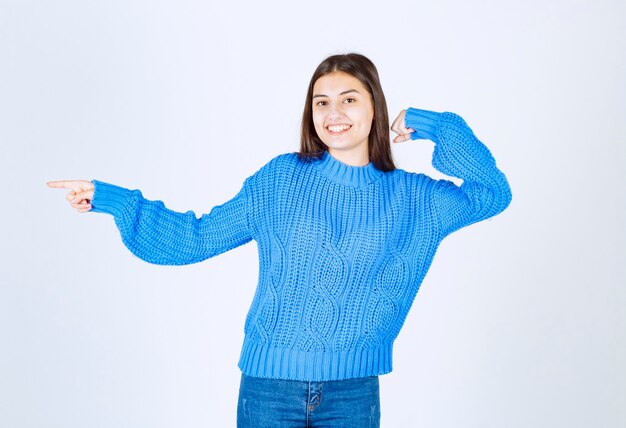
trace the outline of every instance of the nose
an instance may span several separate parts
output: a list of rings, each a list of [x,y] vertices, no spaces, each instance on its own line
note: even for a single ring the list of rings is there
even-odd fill
[[[328,113],[330,117],[339,117],[343,115],[343,108],[342,104],[333,103],[330,106]]]

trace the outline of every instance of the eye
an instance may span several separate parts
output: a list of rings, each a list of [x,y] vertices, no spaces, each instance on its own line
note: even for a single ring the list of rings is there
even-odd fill
[[[327,105],[327,101],[323,100],[321,100],[314,104],[317,106],[323,106]]]
[[[354,98],[347,98],[343,101],[346,103],[352,103],[356,102],[356,99]]]

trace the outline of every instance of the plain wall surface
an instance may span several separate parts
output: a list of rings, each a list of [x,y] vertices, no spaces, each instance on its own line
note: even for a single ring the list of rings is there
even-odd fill
[[[459,113],[489,148],[512,185],[513,204],[499,216],[454,233],[442,243],[394,348],[394,372],[381,378],[382,427],[620,428],[626,426],[626,26],[626,3],[619,1],[541,1],[271,2],[54,1],[0,0],[0,178],[3,184],[0,290],[0,427],[234,427],[244,319],[256,287],[258,264],[254,242],[199,264],[182,267],[153,266],[135,258],[123,245],[110,215],[76,213],[66,204],[64,191],[48,189],[45,181],[61,179],[96,179],[135,189],[177,211],[194,210],[198,216],[235,195],[246,178],[279,153],[298,150],[300,121],[308,81],[318,63],[330,54],[355,51],[368,55],[378,67],[392,120],[406,106]],[[430,166],[433,143],[420,140],[392,146],[398,167],[443,177]]]

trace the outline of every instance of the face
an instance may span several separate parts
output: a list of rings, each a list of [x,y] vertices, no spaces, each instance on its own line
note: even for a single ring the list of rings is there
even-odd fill
[[[318,78],[313,87],[312,110],[315,129],[322,142],[328,146],[329,153],[338,159],[350,164],[359,163],[363,164],[369,162],[368,155],[368,139],[373,119],[374,111],[370,93],[358,79],[344,72],[334,72]]]

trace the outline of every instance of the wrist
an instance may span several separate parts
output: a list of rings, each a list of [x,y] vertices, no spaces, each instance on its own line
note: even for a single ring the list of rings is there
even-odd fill
[[[114,215],[114,216],[120,212],[125,202],[133,191],[118,186],[95,180],[91,180],[94,186],[94,193],[91,201],[93,213],[94,212],[106,213]]]
[[[441,113],[409,107],[406,111],[405,118],[405,126],[414,130],[414,131],[411,135],[411,139],[428,139],[437,142],[437,129],[440,116],[441,118]]]

